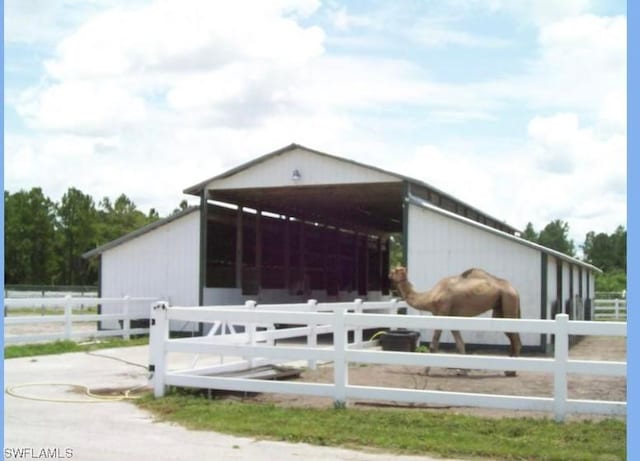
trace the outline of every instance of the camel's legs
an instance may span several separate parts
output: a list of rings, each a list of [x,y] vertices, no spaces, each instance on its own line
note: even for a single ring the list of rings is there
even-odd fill
[[[460,354],[466,354],[466,350],[464,342],[461,336],[460,331],[456,330],[452,330],[452,334],[454,337],[457,349]]]
[[[440,338],[442,333],[442,330],[435,330],[433,334],[432,340],[430,346],[430,352],[435,353],[438,351],[439,347]]]
[[[515,357],[519,357],[522,345],[519,334],[511,332],[507,332],[506,334],[509,339],[510,343],[510,356]]]
[[[457,349],[460,354],[466,354],[466,348],[459,330],[451,330],[455,340]],[[430,352],[435,353],[438,351],[442,330],[434,330],[434,332],[430,346]],[[466,375],[468,371],[464,369],[460,369],[458,374]],[[428,366],[425,370],[425,374],[429,374],[430,369]]]
[[[522,345],[519,334],[511,332],[507,332],[506,334],[509,339],[510,343],[510,357],[519,357]],[[518,374],[514,371],[505,371],[505,376],[514,377]]]
[[[440,347],[440,336],[442,336],[442,330],[434,330],[433,332],[433,336],[431,339],[431,344],[429,344],[429,352],[437,352]]]
[[[442,330],[434,330],[433,336],[430,345],[429,349],[431,353],[435,353],[438,351],[439,347],[440,338],[442,333]],[[425,370],[425,375],[429,375],[430,367],[426,367]]]
[[[463,355],[467,353],[466,352],[465,344],[460,333],[460,331],[456,330],[452,330],[452,334],[454,337],[456,345],[456,347],[459,353]],[[467,369],[459,369],[457,374],[465,376],[469,373]]]

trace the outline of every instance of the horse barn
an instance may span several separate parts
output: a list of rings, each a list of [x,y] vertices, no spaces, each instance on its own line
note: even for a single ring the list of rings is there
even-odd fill
[[[523,318],[548,319],[560,312],[568,313],[572,319],[589,319],[597,267],[520,238],[517,229],[421,181],[293,144],[186,188],[184,193],[200,197],[200,206],[191,207],[86,253],[85,258],[100,257],[100,296],[109,297],[126,295],[159,297],[174,305],[239,305],[250,299],[262,303],[299,303],[313,298],[321,302],[392,299],[394,295],[388,277],[393,242],[400,242],[401,259],[416,290],[423,292],[443,277],[477,266],[511,282],[520,293]],[[464,332],[467,347],[505,345],[509,343],[502,333]],[[525,348],[547,349],[551,339],[545,335],[522,334]],[[444,331],[441,343],[454,343],[451,334]],[[423,331],[422,339],[429,342],[431,332]]]

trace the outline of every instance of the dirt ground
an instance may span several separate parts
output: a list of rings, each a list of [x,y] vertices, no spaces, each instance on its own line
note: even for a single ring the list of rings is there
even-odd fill
[[[61,336],[64,332],[64,323],[60,322],[52,323],[29,324],[5,326],[4,331],[5,337],[36,335],[61,334]],[[97,322],[74,322],[72,328],[72,333],[77,333],[81,332],[86,333],[88,338],[89,337],[97,332]],[[51,341],[47,339],[42,340],[45,342]]]
[[[506,377],[502,372],[483,370],[470,370],[466,376],[459,375],[458,370],[432,367],[427,376],[423,367],[384,365],[355,365],[349,368],[349,384],[417,389],[528,396],[549,397],[553,396],[553,377],[550,373],[521,372],[515,377]],[[592,375],[568,375],[568,391],[570,399],[589,399],[619,401],[626,401],[626,379],[622,377],[612,377]],[[570,358],[609,361],[626,361],[626,337],[603,337],[591,336],[583,339],[570,349]],[[444,411],[493,417],[514,416],[549,417],[550,414],[520,411],[483,409],[464,407],[453,407],[409,405],[401,403],[349,401],[349,406],[368,407],[378,407],[383,406],[420,408],[432,411]],[[332,400],[325,398],[293,395],[271,394],[259,394],[250,398],[262,402],[270,402],[282,405],[312,407],[325,407],[334,405]],[[333,367],[329,364],[318,367],[316,370],[305,370],[299,379],[306,382],[331,383],[333,378]],[[572,416],[578,419],[585,417]]]

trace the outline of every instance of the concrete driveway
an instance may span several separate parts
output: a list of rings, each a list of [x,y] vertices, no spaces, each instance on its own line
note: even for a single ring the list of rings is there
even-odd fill
[[[54,384],[63,383],[87,386],[91,389],[126,388],[147,384],[147,370],[134,364],[145,366],[148,362],[147,346],[102,350],[96,354],[128,360],[131,364],[85,353],[76,353],[5,360],[4,367],[5,388],[12,388],[23,395],[59,401],[46,401],[18,398],[5,393],[4,434],[4,459],[69,459],[81,461],[106,461],[139,460],[162,461],[211,459],[216,460],[242,460],[313,461],[318,460],[385,461],[392,457],[399,461],[428,461],[436,458],[420,456],[402,456],[379,453],[364,453],[351,450],[253,439],[226,435],[212,432],[192,431],[176,425],[154,421],[151,415],[129,402],[88,403],[89,399],[71,388]],[[51,385],[28,387],[14,387],[32,383],[50,383]]]

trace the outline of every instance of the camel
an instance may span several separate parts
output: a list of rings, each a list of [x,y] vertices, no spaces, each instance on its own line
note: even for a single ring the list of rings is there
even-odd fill
[[[397,267],[390,272],[389,277],[394,282],[407,304],[416,309],[431,312],[435,315],[448,316],[464,316],[469,317],[481,314],[492,309],[494,318],[520,318],[520,301],[518,291],[506,280],[498,278],[481,269],[473,268],[467,270],[461,274],[444,278],[437,282],[434,287],[425,292],[416,292],[407,277],[407,270],[403,267]],[[522,346],[519,333],[506,332],[510,344],[510,356],[518,357]],[[458,330],[452,330],[458,352],[464,355],[465,351],[465,345]],[[437,352],[442,330],[435,330],[430,347],[430,352]],[[505,371],[506,376],[516,376],[515,371]]]

